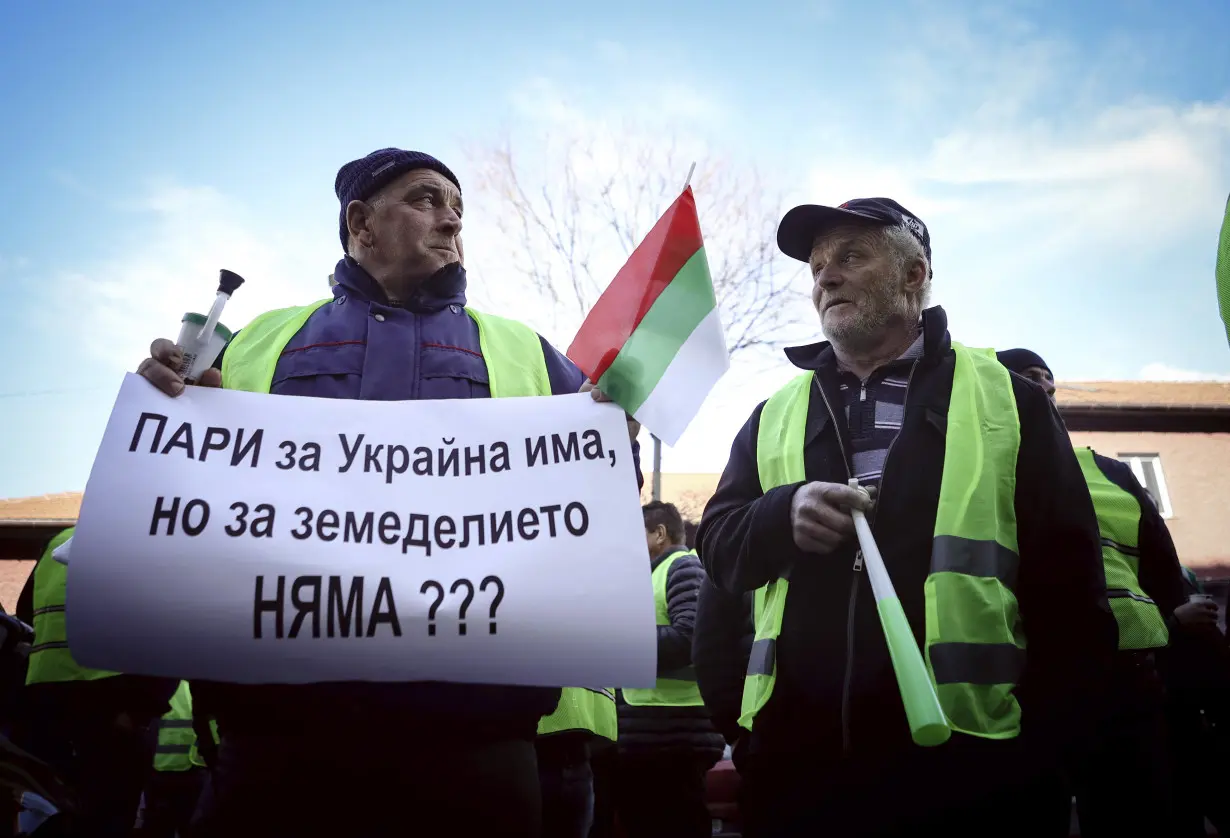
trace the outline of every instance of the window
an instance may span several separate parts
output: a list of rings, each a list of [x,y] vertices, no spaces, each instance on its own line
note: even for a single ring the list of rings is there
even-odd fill
[[[1128,453],[1130,454],[1120,454],[1118,458],[1129,465],[1137,479],[1154,499],[1163,518],[1170,518],[1173,514],[1163,474],[1159,455],[1155,453],[1147,454]]]

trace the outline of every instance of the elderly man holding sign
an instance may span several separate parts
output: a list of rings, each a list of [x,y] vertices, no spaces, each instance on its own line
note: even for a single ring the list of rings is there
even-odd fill
[[[560,697],[559,688],[441,683],[340,683],[297,685],[193,684],[201,703],[209,705],[219,724],[221,743],[210,789],[198,815],[201,835],[394,834],[426,819],[445,819],[454,834],[537,835],[539,796],[533,743],[539,719],[554,712]],[[576,366],[525,325],[468,308],[461,247],[462,201],[458,178],[441,161],[420,152],[384,149],[342,166],[334,187],[340,203],[339,234],[345,254],[333,273],[333,298],[308,306],[268,312],[236,334],[216,365],[198,379],[201,385],[272,394],[380,401],[443,400],[570,394],[592,389]],[[168,340],[157,340],[138,372],[169,396],[184,392],[181,349]],[[407,470],[410,461],[395,463],[390,445],[386,478]],[[638,425],[627,420],[634,447]],[[364,800],[351,804],[346,797],[358,793]],[[439,546],[465,545],[453,538]],[[294,654],[313,655],[309,645]],[[359,445],[346,454],[354,462]]]
[[[814,301],[827,342],[789,349],[786,356],[804,372],[754,411],[733,444],[728,464],[698,528],[698,553],[716,585],[734,594],[754,592],[755,637],[744,686],[741,726],[749,732],[741,766],[747,835],[1044,834],[1029,786],[1048,781],[1061,749],[1076,742],[1097,682],[1115,648],[1116,628],[1106,600],[1096,519],[1065,429],[1044,392],[1000,367],[993,354],[951,340],[942,308],[926,308],[932,278],[930,233],[919,219],[895,201],[872,197],[833,207],[800,206],[785,214],[777,240],[783,253],[811,265]]]

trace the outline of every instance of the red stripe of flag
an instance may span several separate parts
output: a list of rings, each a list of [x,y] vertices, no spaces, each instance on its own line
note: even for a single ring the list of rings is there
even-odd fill
[[[689,185],[654,226],[594,305],[567,351],[567,355],[594,383],[600,379],[663,290],[703,245],[694,196]]]

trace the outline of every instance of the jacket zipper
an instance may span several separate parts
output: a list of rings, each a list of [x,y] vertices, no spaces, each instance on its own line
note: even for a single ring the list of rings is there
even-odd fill
[[[846,641],[846,656],[841,705],[842,739],[843,755],[848,755],[851,749],[851,740],[849,716],[855,653],[855,623],[858,591],[863,569],[863,551],[857,550],[855,558],[847,612]],[[877,502],[882,498],[888,462],[901,431],[900,430],[887,449],[882,467]],[[903,410],[903,428],[904,424],[904,411],[908,404],[908,399],[913,377],[918,364],[916,359],[912,364],[907,380]],[[817,385],[833,422],[836,427],[836,418],[826,395],[817,378]],[[852,468],[846,455],[839,428],[838,440],[846,466],[847,476],[851,476]],[[872,533],[875,534],[878,516],[873,513],[871,524]],[[861,382],[860,402],[866,399],[865,382]]]
[[[846,655],[841,704],[841,721],[843,754],[848,754],[850,749],[849,712],[850,693],[852,684],[854,652],[854,627],[859,580],[862,574],[863,558],[860,550],[856,551],[847,610],[846,643]],[[848,480],[852,475],[852,466],[845,449],[836,415],[817,375],[816,384],[834,427],[846,470]],[[861,398],[865,398],[865,389]]]
[[[855,618],[858,592],[863,566],[863,555],[861,550],[857,550],[855,558],[847,612],[846,641],[846,663],[843,679],[841,706],[842,728],[842,747],[843,755],[848,755],[851,749],[851,739],[849,725],[849,710],[853,673],[855,626]]]

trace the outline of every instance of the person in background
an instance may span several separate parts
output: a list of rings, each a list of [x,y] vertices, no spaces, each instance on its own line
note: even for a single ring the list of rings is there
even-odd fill
[[[752,413],[732,445],[729,461],[699,524],[698,552],[714,585],[735,597],[753,593],[755,636],[745,680],[740,722],[748,741],[739,760],[744,835],[1040,835],[1055,831],[1053,814],[1035,811],[1040,788],[1056,784],[1056,763],[1078,759],[1117,637],[1107,600],[1096,517],[1064,427],[1045,394],[998,364],[990,351],[965,348],[950,337],[944,310],[927,306],[933,273],[930,233],[920,219],[892,199],[869,197],[835,207],[797,206],[783,217],[776,236],[782,252],[811,266],[814,307],[828,342],[788,349],[786,355],[803,372]],[[933,678],[953,735],[943,746],[921,747],[913,742],[851,515],[853,508],[864,511]],[[873,495],[848,486],[852,477]]]
[[[1097,515],[1108,595],[1118,626],[1118,650],[1106,694],[1106,705],[1096,746],[1074,780],[1082,835],[1166,834],[1171,822],[1172,786],[1169,761],[1159,756],[1169,751],[1165,705],[1165,691],[1157,665],[1157,652],[1167,646],[1171,621],[1184,619],[1184,598],[1179,561],[1167,527],[1153,502],[1125,462],[1101,455],[1087,446],[1074,449]],[[998,352],[997,357],[1010,371],[1038,385],[1054,403],[1056,389],[1051,369],[1037,353],[1021,348]]]
[[[1175,811],[1169,835],[1179,838],[1195,838],[1206,835],[1205,818],[1209,820],[1220,835],[1230,835],[1230,712],[1230,652],[1218,626],[1218,606],[1205,597],[1204,587],[1191,569],[1183,568],[1183,592],[1188,601],[1177,609],[1171,627],[1171,643],[1161,656],[1161,668],[1167,689],[1167,714],[1170,726],[1174,771]]]
[[[449,833],[537,837],[541,829],[541,798],[534,745],[539,720],[555,711],[562,693],[556,688],[446,683],[321,683],[302,685],[239,685],[193,682],[194,698],[206,702],[222,740],[193,824],[198,838],[309,834],[390,834],[407,828],[408,817],[442,822]],[[461,237],[463,204],[459,179],[442,161],[422,152],[385,148],[343,165],[335,177],[338,235],[344,253],[333,273],[332,297],[314,304],[266,312],[238,331],[198,385],[290,396],[388,401],[554,395],[591,391],[597,401],[607,400],[572,362],[524,324],[469,308]],[[170,397],[184,392],[185,382],[177,373],[183,352],[169,340],[156,340],[137,371]],[[627,418],[639,486],[638,422]],[[364,789],[369,804],[355,808],[346,800],[345,789]]]
[[[174,680],[128,675],[83,667],[74,660],[68,647],[65,623],[65,587],[68,567],[52,558],[52,552],[71,537],[75,528],[68,528],[51,541],[34,569],[32,592],[34,643],[29,653],[24,703],[31,720],[30,752],[52,766],[76,794],[79,810],[58,820],[78,834],[101,837],[130,835],[142,793],[153,768],[157,719],[167,711],[178,684]]]
[[[586,838],[593,824],[595,799],[594,776],[590,762],[591,747],[602,748],[616,740],[618,724],[614,690],[566,687],[562,689],[559,704],[554,712],[540,720],[535,743],[539,778],[542,791],[542,838]]]
[[[197,736],[193,726],[192,696],[188,682],[182,680],[170,703],[170,710],[159,719],[157,744],[153,764],[154,771],[146,787],[134,838],[174,838],[178,835],[186,835],[205,781],[206,769],[193,760]]]
[[[603,740],[594,740],[591,744],[591,765],[594,777],[594,820],[590,833],[590,838],[614,838],[616,831],[618,760],[618,747]],[[694,550],[694,541],[697,524],[689,520],[684,520],[685,544],[688,550]]]
[[[642,507],[655,604],[657,627],[657,683],[653,689],[626,689],[620,690],[617,798],[619,820],[628,838],[698,838],[712,833],[705,797],[705,774],[721,757],[724,743],[712,724],[697,686],[691,655],[697,597],[705,574],[695,554],[686,548],[683,519],[673,504],[654,501]]]

